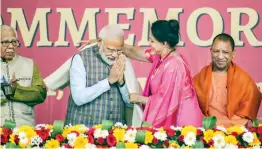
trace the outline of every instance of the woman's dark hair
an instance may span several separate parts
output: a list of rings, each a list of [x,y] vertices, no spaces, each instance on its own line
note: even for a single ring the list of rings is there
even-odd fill
[[[179,22],[176,20],[168,20],[170,21],[164,20],[159,20],[153,23],[151,28],[152,34],[156,40],[158,40],[160,42],[167,42],[170,47],[172,48],[176,46],[178,44],[179,40]]]

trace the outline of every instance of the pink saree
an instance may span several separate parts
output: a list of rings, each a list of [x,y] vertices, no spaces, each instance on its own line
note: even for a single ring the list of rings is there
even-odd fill
[[[150,54],[151,50],[146,50],[145,55],[153,64],[152,68],[147,79],[146,85],[144,90],[143,95],[149,97],[144,109],[143,120],[151,124],[155,127],[168,126],[172,125],[177,126],[192,125],[198,127],[202,126],[202,121],[203,115],[200,109],[197,98],[195,90],[194,91],[191,75],[186,63],[185,64],[184,58],[178,55],[174,56],[169,56],[161,62],[160,55],[154,55]]]

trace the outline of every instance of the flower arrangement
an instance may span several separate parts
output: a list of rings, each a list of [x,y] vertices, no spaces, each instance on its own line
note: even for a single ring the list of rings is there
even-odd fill
[[[154,128],[148,125],[137,128],[117,123],[113,125],[111,121],[106,121],[101,124],[90,128],[83,125],[69,125],[65,126],[55,123],[54,125],[40,124],[34,127],[28,126],[24,126],[11,128],[3,127],[0,128],[1,138],[1,148],[93,148],[139,148],[143,149],[154,148],[226,148],[260,148],[262,140],[262,124],[259,124],[250,128],[246,128],[243,126],[235,126],[227,128],[216,126],[212,128],[197,128],[193,126],[175,127],[174,126],[168,127]]]

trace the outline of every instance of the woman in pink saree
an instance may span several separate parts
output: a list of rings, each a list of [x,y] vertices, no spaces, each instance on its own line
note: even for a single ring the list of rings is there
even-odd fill
[[[151,124],[155,127],[170,126],[172,125],[177,126],[192,125],[197,127],[202,126],[202,120],[203,116],[198,103],[196,93],[193,87],[193,83],[189,68],[184,58],[178,53],[176,51],[175,47],[179,41],[179,23],[175,20],[158,20],[152,24],[150,36],[151,49],[143,49],[126,45],[125,46],[124,54],[133,59],[150,62],[153,64],[152,68],[148,76],[143,95],[134,94],[130,94],[130,102],[145,104],[143,120]]]

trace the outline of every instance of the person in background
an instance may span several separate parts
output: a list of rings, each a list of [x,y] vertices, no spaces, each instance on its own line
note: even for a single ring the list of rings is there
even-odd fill
[[[235,125],[246,125],[249,119],[250,120],[256,119],[262,97],[261,94],[252,78],[251,78],[249,74],[242,69],[235,63],[232,60],[235,53],[235,44],[233,38],[227,34],[223,33],[216,36],[213,41],[212,46],[210,50],[212,61],[210,65],[204,67],[194,78],[194,84],[197,94],[201,109],[205,116],[217,116],[217,125],[228,127]]]
[[[11,27],[7,25],[1,25],[1,87],[1,126],[3,126],[5,120],[10,120],[16,123],[16,126],[27,125],[35,126],[35,121],[34,106],[41,103],[45,100],[47,93],[46,88],[37,66],[32,59],[18,55],[17,51],[19,43],[16,31]],[[4,83],[6,88],[3,87]],[[9,100],[3,100],[7,98]]]

